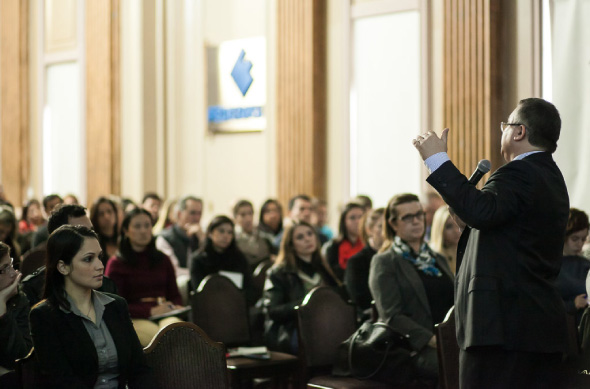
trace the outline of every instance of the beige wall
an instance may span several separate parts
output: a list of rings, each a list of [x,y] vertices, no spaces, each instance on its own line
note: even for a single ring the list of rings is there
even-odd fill
[[[122,17],[122,175],[122,195],[139,200],[145,191],[154,190],[167,197],[177,197],[190,192],[205,199],[205,218],[209,220],[214,214],[229,213],[230,205],[239,196],[249,199],[258,207],[266,198],[275,194],[273,99],[274,49],[272,23],[267,23],[267,14],[274,14],[274,5],[262,0],[244,2],[236,0],[194,2],[190,0],[166,2],[152,0],[123,2]],[[225,40],[267,35],[268,55],[267,61],[268,75],[267,117],[268,126],[263,132],[213,135],[207,131],[205,91],[205,48],[207,44],[217,44]]]
[[[138,200],[146,190],[156,190],[168,197],[191,193],[201,196],[207,201],[206,218],[216,213],[227,213],[230,202],[238,195],[251,199],[258,207],[265,198],[276,194],[274,112],[275,68],[274,38],[276,1],[257,0],[246,5],[241,0],[207,1],[126,0],[121,3],[121,148],[122,195]],[[205,43],[264,34],[267,39],[268,92],[267,97],[268,128],[264,132],[226,135],[209,135],[206,130],[204,51]],[[332,225],[336,224],[338,206],[349,198],[348,163],[348,117],[349,5],[343,0],[328,0],[327,33],[328,91],[327,194]],[[505,20],[509,32],[505,49],[515,55],[507,68],[507,106],[513,106],[519,98],[539,94],[535,76],[531,73],[537,53],[533,44],[534,0],[520,0],[516,2],[507,2],[514,20]],[[442,20],[440,0],[432,0],[432,122],[435,129],[442,126],[441,101],[441,47]],[[41,197],[41,158],[38,129],[38,103],[31,99],[31,195]],[[31,96],[36,96],[42,91],[37,82],[37,49],[41,35],[37,33],[36,13],[37,1],[30,0],[30,88]],[[263,13],[250,11],[263,8]]]

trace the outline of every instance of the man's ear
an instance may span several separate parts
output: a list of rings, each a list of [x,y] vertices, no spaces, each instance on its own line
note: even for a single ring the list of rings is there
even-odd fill
[[[62,260],[59,260],[57,265],[57,269],[61,274],[65,276],[69,274],[70,270],[70,266],[66,265]]]
[[[527,134],[527,131],[525,126],[524,125],[520,125],[518,128],[518,130],[513,133],[513,139],[516,141],[520,141],[525,139]]]

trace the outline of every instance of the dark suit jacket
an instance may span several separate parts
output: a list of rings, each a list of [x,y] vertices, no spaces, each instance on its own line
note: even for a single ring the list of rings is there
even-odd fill
[[[98,374],[98,358],[95,346],[84,325],[81,318],[72,313],[66,313],[58,307],[53,306],[49,301],[45,300],[31,310],[30,317],[31,330],[35,352],[41,375],[45,387],[66,388],[90,388],[94,387]],[[117,348],[119,371],[119,387],[124,388],[126,383],[131,388],[154,388],[154,381],[151,377],[150,369],[145,362],[143,351],[133,327],[125,300],[119,296],[105,293],[116,301],[106,304],[103,317]]]
[[[466,228],[459,247],[455,305],[458,344],[463,349],[473,346],[499,345],[508,350],[536,352],[561,352],[566,350],[565,308],[554,283],[560,270],[565,230],[569,211],[569,199],[563,176],[549,153],[541,152],[504,165],[492,174],[482,190],[475,189],[449,160],[426,179],[470,228]]]
[[[424,348],[432,337],[434,324],[430,307],[424,284],[417,272],[414,265],[390,249],[374,256],[370,264],[369,283],[370,290],[375,302],[379,315],[380,320],[385,322],[395,329],[410,336],[409,340],[413,349],[418,351]],[[435,255],[437,266],[443,271],[443,277],[447,277],[452,281],[453,275],[446,260],[441,255]]]

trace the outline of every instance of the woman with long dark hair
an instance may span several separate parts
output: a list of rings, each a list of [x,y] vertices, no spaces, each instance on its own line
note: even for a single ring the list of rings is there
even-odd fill
[[[199,251],[193,255],[190,269],[192,286],[194,289],[198,288],[201,282],[207,275],[222,272],[226,272],[229,277],[235,280],[237,286],[244,291],[248,305],[253,305],[255,297],[253,286],[251,273],[248,262],[246,258],[237,246],[235,236],[235,227],[233,221],[228,217],[223,215],[214,217],[207,227],[204,247]]]
[[[265,335],[265,342],[270,349],[290,353],[296,353],[297,349],[296,328],[296,314],[295,307],[301,304],[305,295],[311,291],[314,287],[322,285],[339,286],[338,281],[321,255],[319,247],[319,237],[314,227],[309,223],[299,220],[286,230],[281,243],[281,247],[275,263],[269,270],[264,290],[264,306],[266,310]]]
[[[344,274],[349,258],[361,251],[364,245],[360,237],[359,225],[365,211],[362,204],[354,202],[349,202],[344,207],[339,220],[339,232],[338,236],[325,244],[323,248],[326,259],[335,275],[342,281],[344,278]]]
[[[21,248],[19,242],[19,238],[17,222],[13,208],[8,205],[0,205],[0,240],[9,246],[14,260],[14,267],[18,270],[20,266]]]
[[[274,242],[283,230],[283,210],[281,204],[276,199],[267,199],[262,205],[260,211],[258,229],[262,232],[268,235],[270,240]]]
[[[106,270],[106,275],[114,281],[120,295],[128,301],[131,318],[142,345],[146,347],[160,329],[169,324],[180,321],[177,317],[172,316],[156,321],[149,320],[150,316],[163,315],[174,310],[181,308],[182,300],[176,282],[174,270],[170,259],[163,253],[156,249],[155,240],[152,234],[152,219],[149,212],[139,207],[127,213],[123,220],[119,252],[109,260]]]
[[[118,249],[118,225],[119,221],[118,216],[118,209],[116,204],[109,198],[102,196],[97,198],[90,209],[90,218],[96,232],[103,251],[104,258],[103,259],[106,267],[106,260],[115,255]]]
[[[143,351],[131,322],[125,299],[116,295],[96,291],[102,284],[104,266],[100,259],[102,250],[95,232],[86,227],[65,225],[52,232],[47,243],[47,261],[44,300],[34,307],[30,314],[31,332],[37,361],[39,366],[41,382],[37,382],[37,387],[84,388],[104,387],[109,388],[147,388],[154,387],[149,368],[145,363]]]

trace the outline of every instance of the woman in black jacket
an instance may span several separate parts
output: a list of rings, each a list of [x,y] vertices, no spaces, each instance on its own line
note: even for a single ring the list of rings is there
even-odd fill
[[[354,255],[349,259],[345,273],[345,285],[352,302],[356,305],[359,318],[362,322],[371,317],[371,305],[372,297],[368,284],[370,264],[373,257],[381,247],[383,240],[383,231],[384,207],[378,209],[370,210],[363,218],[360,228],[361,238],[365,245],[361,251]]]
[[[95,233],[87,227],[65,225],[52,232],[47,243],[47,261],[44,300],[34,307],[29,315],[34,348],[40,372],[38,387],[81,388],[93,388],[99,383],[105,387],[154,388],[149,368],[145,362],[143,351],[133,327],[125,300],[119,296],[94,291],[102,285],[104,267],[100,259],[102,251]]]
[[[255,303],[255,294],[249,265],[246,258],[237,246],[235,238],[235,229],[233,221],[228,216],[216,216],[209,224],[207,228],[204,247],[192,256],[190,268],[192,287],[197,290],[201,282],[206,276],[211,274],[220,273],[227,276],[235,282],[238,287],[244,291],[247,302],[249,306]]]
[[[273,350],[296,354],[297,350],[296,325],[296,314],[295,307],[301,304],[305,295],[315,287],[324,284],[335,286],[339,283],[322,257],[319,248],[319,238],[314,228],[308,223],[299,221],[286,230],[276,262],[268,273],[264,293],[264,304],[267,316],[265,324],[265,341],[268,347]]]

